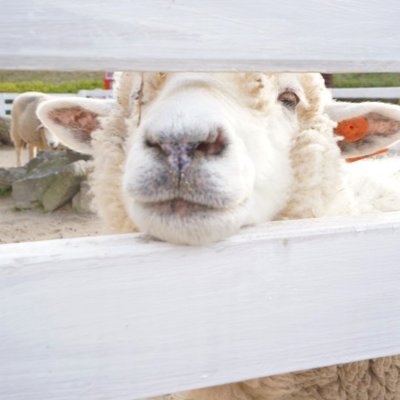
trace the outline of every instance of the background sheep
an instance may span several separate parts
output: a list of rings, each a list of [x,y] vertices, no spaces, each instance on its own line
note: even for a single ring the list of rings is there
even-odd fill
[[[60,99],[44,102],[37,111],[44,124],[58,135],[63,142],[76,150],[93,154],[95,158],[94,189],[98,211],[110,227],[120,232],[140,229],[162,239],[174,242],[197,244],[222,239],[246,225],[284,218],[301,218],[400,209],[400,193],[397,186],[400,163],[396,158],[377,162],[369,160],[350,165],[343,158],[370,154],[400,139],[400,107],[371,103],[356,105],[332,102],[319,74],[145,74],[123,73],[116,78],[116,103],[82,99]],[[338,399],[395,399],[400,397],[400,357],[387,357],[382,359],[352,363],[183,393],[172,397],[192,399],[277,399],[281,400]],[[336,122],[362,116],[368,123],[366,135],[356,142],[342,140],[333,134]]]
[[[28,146],[29,160],[31,160],[36,154],[37,149],[43,150],[57,146],[58,142],[57,138],[47,129],[40,122],[36,114],[38,105],[50,98],[44,94],[36,92],[27,92],[20,95],[14,100],[11,115],[11,137],[15,147],[17,160],[17,165],[21,166],[21,150],[26,145]]]

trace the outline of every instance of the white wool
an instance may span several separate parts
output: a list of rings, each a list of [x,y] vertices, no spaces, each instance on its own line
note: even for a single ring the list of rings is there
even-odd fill
[[[353,192],[360,211],[364,213],[382,211],[386,212],[399,210],[400,198],[400,162],[398,156],[385,156],[375,159],[371,158],[348,164],[346,168],[349,184]]]

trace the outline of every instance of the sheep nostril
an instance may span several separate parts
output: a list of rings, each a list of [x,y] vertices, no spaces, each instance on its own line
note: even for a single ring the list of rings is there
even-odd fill
[[[180,151],[185,150],[180,148],[181,147],[186,147],[184,146],[180,146],[179,143],[159,142],[154,142],[148,139],[145,141],[145,145],[149,148],[151,148],[166,156],[170,156],[172,154],[177,153],[175,152]]]
[[[226,145],[225,139],[222,133],[222,131],[219,131],[217,136],[216,136],[215,140],[202,142],[197,145],[196,150],[197,151],[205,155],[220,155],[223,151],[225,149]]]
[[[148,147],[156,147],[157,145],[156,143],[149,141],[151,140],[146,139],[145,141],[145,145]]]
[[[159,151],[163,152],[163,150],[160,144],[161,143],[154,142],[150,140],[146,139],[145,142],[145,146],[149,148],[152,148]]]
[[[154,141],[150,139],[146,139],[144,143],[147,148],[155,150],[161,155],[168,157],[172,159],[178,158],[187,159],[191,159],[197,155],[206,156],[217,156],[221,154],[226,147],[226,141],[222,129],[218,129],[214,134],[210,134],[207,140],[199,142],[175,141]]]

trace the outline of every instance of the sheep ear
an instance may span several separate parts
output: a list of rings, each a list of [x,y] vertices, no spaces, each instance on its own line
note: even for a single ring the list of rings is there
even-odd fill
[[[391,146],[400,140],[400,107],[395,105],[376,102],[350,103],[341,102],[331,102],[325,109],[330,118],[338,123],[334,133],[343,138],[338,143],[342,153],[345,158],[350,158],[361,157],[379,152]]]
[[[87,99],[77,98],[61,98],[49,100],[44,102],[38,107],[37,114],[43,125],[56,135],[63,144],[72,149],[85,154],[92,154],[91,136],[94,131],[101,127],[101,118],[109,115],[110,111],[114,104],[114,100]]]

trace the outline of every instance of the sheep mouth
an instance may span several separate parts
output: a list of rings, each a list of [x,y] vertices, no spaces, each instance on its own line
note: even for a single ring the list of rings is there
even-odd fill
[[[169,215],[173,214],[179,217],[184,217],[189,216],[195,214],[209,212],[218,210],[217,208],[207,205],[190,201],[180,198],[175,198],[170,200],[166,201],[150,203],[145,204],[146,208],[150,208],[154,213],[154,211],[162,215]]]
[[[223,207],[217,207],[205,202],[195,202],[176,197],[168,200],[140,202],[138,201],[131,203],[128,212],[132,220],[141,231],[162,240],[173,243],[182,244],[203,244],[218,241],[230,236],[239,230],[244,224],[248,211],[247,202],[227,208]]]

